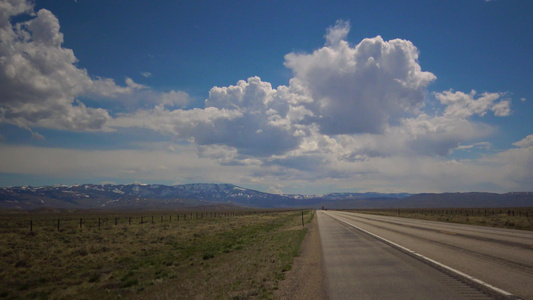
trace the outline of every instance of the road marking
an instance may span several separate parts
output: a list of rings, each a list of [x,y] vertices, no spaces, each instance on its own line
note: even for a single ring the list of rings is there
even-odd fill
[[[500,294],[513,299],[520,299],[520,298],[506,291],[496,287],[476,278],[441,263],[400,245],[384,238],[350,223],[335,217],[328,213],[327,214],[341,222],[346,224],[357,229],[374,237],[386,243],[404,251],[422,259],[434,264],[455,274],[465,278],[493,291]]]

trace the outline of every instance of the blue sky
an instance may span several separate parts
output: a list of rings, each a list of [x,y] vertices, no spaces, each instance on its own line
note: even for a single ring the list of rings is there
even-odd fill
[[[336,191],[423,192],[470,191],[532,191],[533,174],[533,92],[530,81],[533,76],[533,18],[533,2],[525,0],[397,1],[216,1],[46,1],[0,0],[0,155],[0,186],[93,183],[161,183],[224,182],[271,192],[298,193],[323,193]]]

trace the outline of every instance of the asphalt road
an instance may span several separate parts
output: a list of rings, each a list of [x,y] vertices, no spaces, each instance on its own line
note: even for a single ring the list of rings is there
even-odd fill
[[[319,211],[317,215],[322,248],[326,280],[326,288],[329,298],[334,299],[489,299],[500,296],[511,298],[533,299],[533,232],[503,229],[399,218],[331,211]]]

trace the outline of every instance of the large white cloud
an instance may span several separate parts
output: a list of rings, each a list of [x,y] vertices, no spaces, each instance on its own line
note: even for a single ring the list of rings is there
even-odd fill
[[[436,77],[428,72],[422,72],[418,61],[418,51],[409,41],[401,40],[385,41],[380,37],[364,40],[353,48],[344,39],[349,31],[349,23],[339,22],[328,30],[326,45],[310,54],[287,54],[285,65],[294,72],[295,77],[290,80],[289,85],[273,89],[270,83],[261,81],[260,77],[251,77],[246,81],[242,80],[232,86],[211,88],[204,110],[239,113],[239,117],[218,119],[215,123],[204,122],[192,123],[176,118],[161,122],[149,122],[162,124],[159,128],[183,138],[193,138],[198,145],[225,145],[236,149],[243,154],[264,156],[281,155],[298,148],[305,136],[371,133],[382,134],[390,122],[399,121],[401,116],[416,114],[423,103],[426,86]],[[140,111],[135,114],[123,115],[113,125],[138,123],[127,119],[140,119],[161,118],[162,111]],[[186,114],[184,110],[167,111],[169,116]]]
[[[89,108],[80,103],[74,104],[74,98],[82,93],[92,82],[85,70],[81,70],[75,67],[76,58],[71,50],[62,48],[63,36],[59,31],[59,23],[56,17],[48,10],[40,10],[36,17],[24,23],[18,23],[13,27],[9,21],[9,17],[22,12],[15,4],[8,13],[8,20],[1,21],[0,36],[2,42],[0,46],[0,73],[1,117],[2,121],[13,123],[22,127],[47,126],[63,129],[79,130],[90,129],[99,129],[110,117],[105,110]],[[24,11],[28,12],[28,6]]]
[[[118,86],[114,80],[108,78],[90,77],[86,70],[76,67],[77,60],[72,50],[62,47],[63,39],[58,19],[48,10],[42,9],[35,14],[31,2],[20,0],[0,1],[0,123],[9,123],[28,129],[39,127],[78,131],[86,131],[105,130],[107,122],[111,119],[109,112],[101,107],[88,107],[78,100],[80,97],[105,98],[114,98],[130,96],[135,92],[143,90],[143,95],[150,96],[165,104],[174,103],[177,95],[170,93],[145,92],[146,87],[138,84],[129,78],[125,79],[125,86]],[[12,24],[10,18],[24,13],[32,16],[28,21]]]
[[[350,28],[347,22],[340,21],[326,31],[326,45],[310,54],[292,53],[285,56],[285,65],[295,73],[288,85],[275,88],[258,77],[252,77],[227,87],[213,87],[205,101],[205,107],[192,110],[157,107],[149,110],[141,109],[134,113],[121,114],[109,124],[115,127],[147,127],[199,145],[217,148],[217,154],[224,148],[231,154],[234,150],[240,155],[230,156],[237,160],[252,157],[262,157],[265,164],[291,166],[297,169],[310,168],[304,165],[313,162],[318,165],[330,160],[330,156],[342,161],[364,160],[370,157],[384,157],[402,155],[446,156],[462,144],[479,141],[494,132],[494,128],[486,124],[470,120],[473,115],[482,116],[491,111],[498,116],[510,115],[510,103],[502,93],[484,93],[479,96],[473,91],[469,94],[461,92],[446,91],[432,94],[444,108],[444,113],[432,115],[422,112],[428,84],[437,78],[432,73],[422,71],[418,61],[418,50],[411,42],[404,40],[385,41],[380,37],[365,39],[353,47],[345,40]]]
[[[418,50],[411,42],[400,39],[385,41],[379,36],[363,40],[353,48],[344,39],[349,30],[349,23],[339,21],[336,26],[328,30],[326,46],[308,54],[291,53],[285,56],[285,65],[293,71],[295,77],[308,91],[313,101],[305,104],[314,114],[314,120],[320,127],[322,134],[382,133],[389,122],[408,113],[412,113],[422,106],[427,85],[436,78],[431,72],[422,72],[418,60]]]
[[[179,138],[192,141],[198,145],[224,145],[236,149],[241,153],[253,156],[268,156],[285,152],[297,146],[299,142],[298,127],[292,124],[291,118],[298,119],[300,114],[293,112],[296,108],[291,108],[285,100],[280,98],[277,90],[272,89],[270,83],[264,82],[258,77],[253,77],[245,81],[239,81],[236,85],[227,87],[215,87],[210,90],[209,97],[205,102],[205,108],[188,110],[182,109],[169,110],[159,107],[149,110],[140,110],[131,114],[120,114],[110,125],[118,127],[129,127],[133,126],[146,127],[166,133],[170,133]]]

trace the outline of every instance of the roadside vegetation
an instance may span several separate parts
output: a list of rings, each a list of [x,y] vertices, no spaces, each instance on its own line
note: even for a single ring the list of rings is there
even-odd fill
[[[351,210],[355,212],[378,215],[395,216],[418,219],[457,223],[495,227],[516,229],[533,231],[533,207],[527,208],[465,208],[431,209],[420,208],[416,209],[379,209]]]
[[[0,298],[11,299],[29,298],[46,299],[106,299],[129,298],[175,299],[179,298],[214,299],[272,298],[273,292],[290,268],[306,232],[302,224],[302,211],[263,212],[207,212],[183,214],[178,218],[178,213],[145,213],[98,216],[94,213],[86,214],[0,215]],[[304,211],[305,223],[312,219],[313,211]]]

